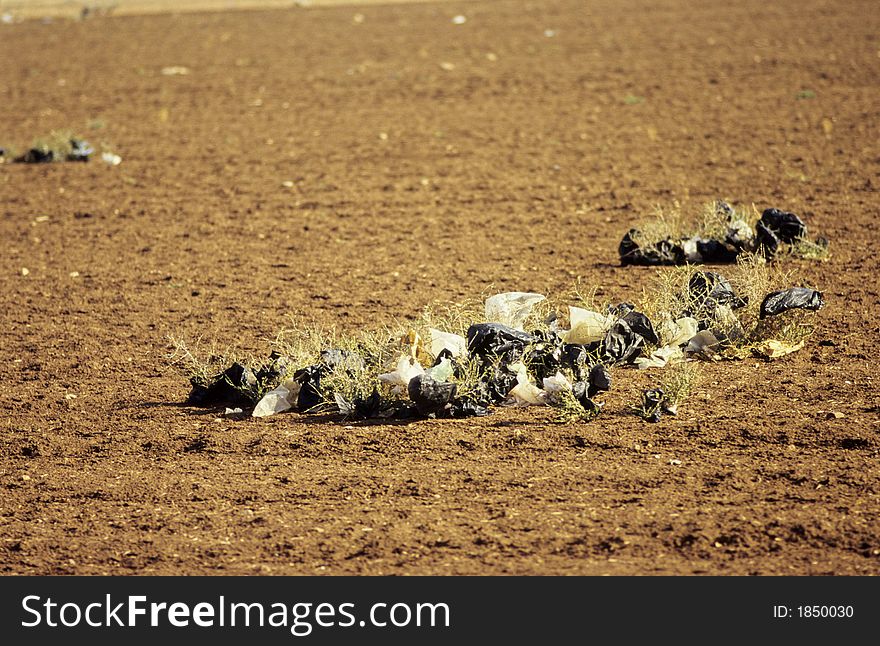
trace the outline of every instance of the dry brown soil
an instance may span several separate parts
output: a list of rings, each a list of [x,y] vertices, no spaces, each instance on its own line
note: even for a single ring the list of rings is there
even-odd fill
[[[0,570],[7,573],[712,574],[868,574],[880,571],[880,418],[878,397],[880,14],[876,1],[501,1],[485,3],[318,8],[0,24],[0,141],[22,148],[51,129],[69,128],[123,155],[120,164],[0,165],[0,360]],[[489,287],[567,294],[579,277],[613,300],[633,297],[650,281],[652,268],[619,268],[615,246],[624,231],[655,204],[681,203],[685,211],[716,197],[795,211],[833,243],[828,263],[793,263],[803,280],[822,289],[828,302],[804,351],[775,362],[726,362],[706,366],[704,381],[677,417],[649,426],[626,409],[653,376],[619,369],[603,416],[591,423],[560,427],[546,409],[498,410],[488,419],[346,426],[332,419],[285,414],[262,420],[233,421],[185,405],[187,379],[166,361],[169,334],[261,352],[293,313],[349,329],[413,315],[430,301],[476,298]],[[162,76],[166,66],[186,66],[189,75]]]

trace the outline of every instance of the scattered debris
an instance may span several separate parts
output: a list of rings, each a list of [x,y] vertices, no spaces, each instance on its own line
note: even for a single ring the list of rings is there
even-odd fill
[[[466,326],[460,317],[453,326],[425,326],[381,335],[345,338],[326,343],[317,337],[307,351],[273,353],[267,362],[252,368],[238,362],[209,378],[193,377],[188,403],[198,406],[230,405],[251,410],[252,417],[263,417],[294,409],[300,413],[337,412],[349,419],[457,418],[488,415],[494,405],[555,407],[558,420],[567,423],[586,421],[600,415],[603,405],[598,396],[612,389],[611,368],[666,369],[666,377],[658,387],[644,391],[638,414],[650,422],[658,422],[664,414],[673,414],[696,382],[696,359],[713,360],[730,357],[730,347],[774,359],[802,348],[805,344],[750,336],[735,314],[747,306],[750,300],[739,296],[726,278],[714,272],[696,271],[686,273],[676,311],[655,311],[656,322],[628,301],[596,309],[569,307],[568,330],[557,314],[536,314],[535,305],[546,300],[542,294],[521,291],[498,294],[487,298],[482,311],[487,321],[470,323],[464,335],[447,330]],[[761,305],[762,313],[775,303],[814,311],[819,293],[798,288],[771,293]],[[754,296],[749,311],[757,310]]]
[[[122,161],[122,157],[114,153],[105,151],[106,152],[102,152],[101,158],[103,162],[115,166],[119,165]]]
[[[804,340],[794,344],[779,340],[773,339],[768,339],[757,344],[753,350],[756,354],[767,359],[774,359],[782,357],[795,352],[803,348],[805,344]]]
[[[11,160],[15,163],[39,164],[63,161],[80,162],[87,162],[95,151],[91,144],[85,140],[73,136],[65,132],[53,132],[48,137],[36,141],[33,146],[23,154]],[[5,159],[5,150],[0,157]]]
[[[765,210],[753,230],[744,217],[726,202],[719,200],[707,206],[707,221],[702,232],[695,235],[681,235],[673,225],[668,225],[661,219],[649,227],[656,230],[652,233],[646,233],[637,228],[631,228],[623,237],[618,248],[621,265],[637,265],[656,266],[712,263],[717,264],[733,263],[742,253],[759,253],[771,259],[784,247],[794,254],[806,257],[827,255],[828,241],[822,237],[810,242],[806,225],[797,215],[772,208]]]
[[[791,309],[802,309],[816,311],[822,308],[825,304],[821,293],[817,290],[805,288],[790,288],[785,290],[775,291],[767,295],[761,304],[760,313],[760,318],[765,318],[769,316],[775,316]]]

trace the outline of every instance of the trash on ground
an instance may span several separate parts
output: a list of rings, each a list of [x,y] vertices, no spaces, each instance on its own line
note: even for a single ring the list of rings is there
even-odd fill
[[[599,311],[569,307],[569,330],[561,329],[562,321],[554,315],[536,320],[532,308],[546,297],[531,292],[510,292],[489,297],[484,305],[486,320],[470,323],[465,336],[434,327],[414,327],[399,333],[350,338],[343,344],[311,349],[305,356],[273,352],[266,362],[250,367],[238,361],[211,377],[192,377],[188,404],[207,407],[225,405],[261,418],[294,409],[298,413],[337,412],[352,420],[437,418],[442,419],[488,415],[496,405],[554,407],[559,421],[574,423],[593,419],[604,407],[598,396],[612,388],[612,368],[667,369],[668,379],[643,393],[640,414],[651,423],[674,411],[692,381],[691,361],[730,358],[729,349],[774,359],[805,347],[791,329],[757,322],[757,305],[738,295],[727,278],[707,270],[685,274],[671,307],[687,311],[657,311],[648,307],[655,321],[632,303],[622,302]],[[761,304],[761,318],[791,309],[818,310],[824,303],[819,292],[804,288],[793,288],[769,293]],[[747,330],[738,312],[751,311]],[[781,338],[768,338],[768,333],[782,334]],[[778,226],[783,232],[789,220]]]
[[[110,165],[117,166],[122,162],[122,157],[117,154],[110,152],[102,152],[101,157],[102,161]]]
[[[623,237],[618,248],[621,265],[643,265],[647,266],[697,264],[722,264],[733,263],[742,253],[758,253],[770,259],[783,249],[800,254],[799,246],[812,248],[814,256],[827,253],[828,241],[822,237],[814,241],[809,241],[807,226],[796,214],[773,208],[765,209],[753,229],[742,215],[727,203],[719,200],[707,206],[716,225],[702,234],[681,237],[671,226],[659,228],[667,234],[646,234],[637,228],[631,228]]]
[[[765,297],[761,304],[760,313],[760,318],[764,319],[769,316],[775,316],[791,309],[801,309],[817,311],[825,305],[821,292],[813,289],[797,287],[772,292]]]
[[[768,339],[756,345],[754,349],[755,353],[762,357],[769,359],[776,359],[798,351],[803,348],[805,344],[804,339],[794,344],[779,340],[773,339]]]
[[[518,292],[510,292],[495,295],[488,298],[485,302],[485,317],[487,322],[502,324],[521,331],[534,306],[545,299],[544,295],[534,293]]]

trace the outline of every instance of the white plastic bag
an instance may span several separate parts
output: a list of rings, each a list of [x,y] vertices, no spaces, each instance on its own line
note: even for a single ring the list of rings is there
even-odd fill
[[[571,328],[565,336],[565,342],[573,344],[587,344],[603,339],[607,331],[615,322],[614,317],[578,307],[569,306],[569,317]]]
[[[639,357],[635,362],[639,369],[658,368],[662,368],[671,363],[676,363],[684,360],[684,354],[679,346],[668,345],[655,350],[649,357]]]
[[[516,329],[522,329],[534,305],[546,299],[544,295],[535,293],[509,292],[495,295],[487,299],[485,303],[485,310],[486,322],[493,323],[500,323]]]
[[[533,384],[529,379],[526,367],[521,363],[510,365],[511,369],[517,368],[517,384],[511,391],[508,396],[512,398],[517,406],[543,405],[546,403],[547,395],[544,391]]]
[[[433,328],[429,328],[430,338],[430,348],[431,352],[435,357],[445,349],[450,351],[454,357],[459,357],[467,355],[467,340],[463,337],[459,335],[438,330]]]
[[[686,344],[698,332],[698,321],[691,317],[683,317],[674,321],[668,320],[664,320],[660,325],[659,335],[664,345],[676,347]]]
[[[264,417],[273,415],[288,410],[293,407],[290,401],[290,391],[282,385],[265,394],[257,404],[252,413],[252,417]]]
[[[395,370],[388,373],[379,374],[379,380],[390,385],[406,388],[412,378],[425,372],[423,368],[418,361],[407,355],[403,355],[399,360]]]

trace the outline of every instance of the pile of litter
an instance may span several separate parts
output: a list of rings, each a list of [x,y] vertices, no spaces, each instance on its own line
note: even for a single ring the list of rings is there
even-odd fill
[[[654,322],[631,303],[620,303],[598,311],[568,306],[568,328],[562,328],[557,312],[540,317],[534,307],[547,299],[541,294],[518,292],[498,294],[484,301],[485,321],[469,324],[465,336],[428,326],[423,337],[413,330],[385,337],[380,344],[350,343],[343,347],[326,346],[307,362],[276,351],[261,365],[250,366],[235,362],[217,375],[192,377],[188,404],[205,407],[228,405],[227,414],[237,415],[250,407],[255,418],[292,410],[304,413],[340,413],[348,419],[458,418],[489,415],[492,406],[505,405],[523,406],[548,405],[559,409],[561,421],[588,420],[599,414],[604,404],[597,398],[612,387],[610,367],[659,368],[687,361],[717,359],[727,347],[754,342],[735,314],[749,301],[735,293],[729,281],[717,273],[697,270],[689,276],[684,308],[656,315]],[[792,288],[767,294],[760,306],[760,319],[771,318],[793,309],[815,311],[825,305],[820,292],[805,288]],[[655,422],[661,412],[675,412],[660,390],[644,393]],[[792,344],[775,339],[777,355],[764,354],[769,358],[792,352]]]
[[[0,147],[0,163],[5,162],[31,164],[43,164],[57,162],[88,162],[93,156],[96,149],[86,140],[73,136],[66,132],[53,132],[47,137],[36,142],[23,154],[15,156],[8,149]],[[109,151],[104,151],[101,155],[101,160],[110,165],[118,165],[123,160],[120,156]]]
[[[716,222],[722,224],[711,234],[679,237],[666,236],[659,239],[649,239],[637,228],[630,229],[624,236],[619,245],[619,254],[622,265],[677,265],[711,263],[718,264],[733,263],[742,253],[757,253],[767,258],[772,258],[783,249],[794,250],[809,249],[813,255],[820,255],[827,252],[829,241],[821,237],[813,241],[809,240],[806,226],[799,216],[773,208],[765,209],[754,228],[728,202],[716,201],[710,207]]]

